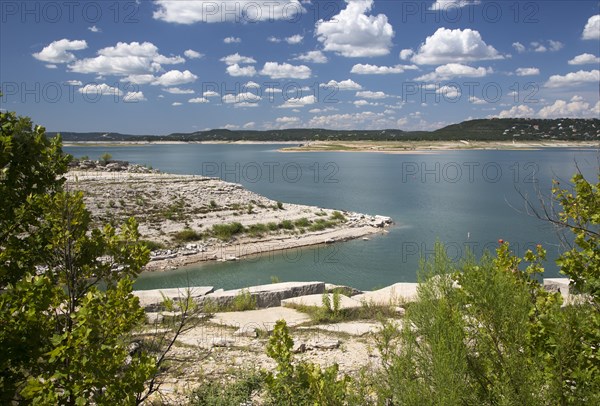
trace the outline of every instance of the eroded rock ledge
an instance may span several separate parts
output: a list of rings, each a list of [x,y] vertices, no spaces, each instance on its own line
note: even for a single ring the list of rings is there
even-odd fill
[[[392,218],[275,201],[245,189],[241,185],[203,176],[164,174],[141,166],[111,161],[105,165],[96,161],[79,161],[78,166],[67,174],[67,184],[71,189],[82,190],[87,207],[98,225],[109,223],[118,224],[133,216],[137,219],[142,237],[152,248],[152,260],[146,270],[168,270],[192,263],[212,260],[223,261],[236,260],[248,255],[312,245],[338,242],[362,237],[383,231],[392,224]],[[220,231],[219,225],[237,225]]]

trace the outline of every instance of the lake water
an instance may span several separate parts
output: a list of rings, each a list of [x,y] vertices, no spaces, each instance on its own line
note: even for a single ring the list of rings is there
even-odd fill
[[[477,255],[496,248],[500,238],[510,242],[515,253],[522,256],[526,250],[541,242],[548,251],[546,277],[559,276],[554,260],[561,249],[554,228],[526,212],[525,196],[538,207],[539,195],[549,196],[553,177],[566,184],[578,167],[589,180],[596,181],[599,159],[598,150],[561,148],[530,151],[445,151],[428,154],[396,154],[327,152],[309,153],[281,153],[276,150],[284,145],[271,144],[263,145],[186,144],[103,147],[64,147],[65,151],[77,157],[87,155],[94,160],[107,151],[116,159],[150,165],[165,172],[184,174],[203,174],[242,184],[247,188],[275,200],[389,216],[396,222],[387,234],[375,235],[369,241],[357,240],[330,245],[265,254],[236,262],[194,265],[168,272],[142,274],[135,284],[136,289],[198,285],[209,285],[226,289],[268,283],[273,275],[282,281],[302,281],[319,280],[353,286],[360,289],[371,289],[399,282],[415,282],[420,257],[430,255],[436,240],[444,242],[451,257],[460,258],[469,248]]]

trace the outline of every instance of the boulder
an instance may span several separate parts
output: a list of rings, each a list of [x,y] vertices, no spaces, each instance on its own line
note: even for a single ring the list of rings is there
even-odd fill
[[[396,283],[396,284],[374,291],[367,292],[354,296],[353,299],[358,301],[376,305],[396,305],[400,303],[410,302],[416,300],[418,283]]]

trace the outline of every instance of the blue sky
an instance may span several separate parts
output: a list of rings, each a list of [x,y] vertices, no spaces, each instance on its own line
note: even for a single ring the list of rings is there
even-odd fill
[[[167,134],[173,132],[190,132],[213,128],[256,129],[315,127],[341,129],[433,129],[472,118],[499,117],[600,117],[600,14],[598,1],[500,1],[442,0],[432,1],[366,0],[261,0],[51,1],[5,1],[0,2],[0,56],[1,108],[30,116],[51,131],[105,131],[138,134]]]

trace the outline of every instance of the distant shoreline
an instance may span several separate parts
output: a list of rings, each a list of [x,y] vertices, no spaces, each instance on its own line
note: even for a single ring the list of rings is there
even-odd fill
[[[545,148],[567,148],[600,149],[600,142],[588,141],[554,141],[520,141],[516,142],[506,141],[346,141],[219,141],[78,141],[64,142],[62,146],[71,147],[90,147],[101,146],[106,147],[117,146],[121,147],[132,146],[173,145],[197,144],[218,145],[292,145],[289,147],[281,148],[277,151],[289,153],[298,152],[371,152],[397,154],[423,154],[457,150],[537,150]]]
[[[315,141],[306,143],[301,146],[284,148],[278,151],[287,153],[302,152],[369,152],[393,154],[430,154],[444,151],[467,150],[537,150],[547,148],[567,148],[590,149],[600,149],[600,142],[580,141],[521,141],[517,142],[501,141],[406,141],[402,142],[394,141],[351,141],[347,142],[331,141]]]
[[[210,145],[217,144],[231,144],[244,145],[248,144],[267,145],[283,144],[298,145],[303,143],[303,141],[68,141],[63,142],[63,146],[72,147],[106,146],[133,146],[156,145],[174,145],[197,144],[206,144]]]

